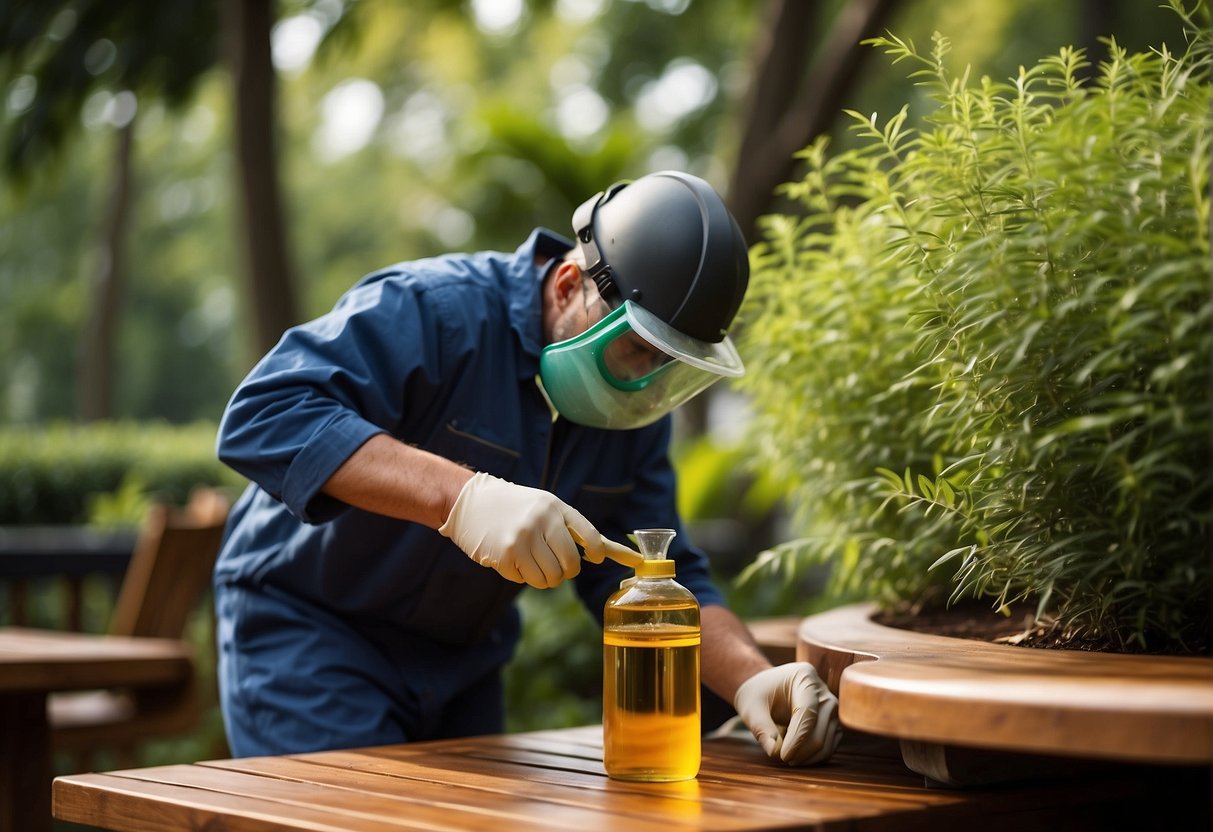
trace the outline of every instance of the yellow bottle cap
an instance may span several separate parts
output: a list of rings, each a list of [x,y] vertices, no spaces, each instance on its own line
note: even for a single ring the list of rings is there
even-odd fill
[[[645,578],[658,577],[675,577],[675,562],[671,559],[646,559],[635,567],[637,576]]]

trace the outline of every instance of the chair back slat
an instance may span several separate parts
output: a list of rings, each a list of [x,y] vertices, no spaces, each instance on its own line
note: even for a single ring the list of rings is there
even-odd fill
[[[219,548],[230,504],[226,496],[219,489],[203,488],[196,491],[184,510],[158,504],[151,508],[142,528],[120,590],[111,621],[110,632],[116,635],[181,639],[190,613],[207,588]]]

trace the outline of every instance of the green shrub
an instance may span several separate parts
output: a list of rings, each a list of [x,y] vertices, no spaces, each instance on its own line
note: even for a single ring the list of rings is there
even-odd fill
[[[214,448],[216,426],[205,422],[181,427],[164,423],[116,422],[75,425],[65,423],[27,427],[6,426],[0,432],[0,525],[86,523],[94,510],[112,519],[138,504],[140,495],[156,495],[183,504],[192,488],[201,484],[239,486],[243,480],[216,459]]]
[[[945,64],[949,41],[937,34],[930,56],[893,37],[872,41],[899,60],[912,61],[938,107],[912,130],[906,108],[885,123],[853,112],[860,146],[831,157],[823,140],[803,151],[807,174],[785,188],[804,213],[767,217],[744,314],[746,362],[753,368],[743,383],[755,402],[754,448],[790,490],[799,538],[759,557],[747,577],[831,562],[834,597],[925,604],[941,598],[982,597],[997,607],[1030,600],[1062,643],[1094,638],[1116,649],[1199,650],[1209,630],[1211,355],[1209,212],[1210,127],[1209,34],[1174,3],[1192,38],[1186,50],[1129,54],[1110,41],[1110,58],[1085,82],[1083,52],[1066,48],[1004,83],[952,74]]]
[[[567,582],[556,589],[543,591],[527,590],[520,595],[519,604],[523,620],[523,636],[513,658],[503,672],[507,730],[511,732],[569,727],[597,723],[601,720],[602,696],[602,632]]]

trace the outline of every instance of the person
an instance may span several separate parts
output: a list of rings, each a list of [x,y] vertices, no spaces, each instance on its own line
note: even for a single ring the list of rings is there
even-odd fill
[[[671,410],[717,380],[744,372],[727,332],[749,282],[748,254],[742,234],[717,193],[702,178],[666,170],[614,185],[583,203],[573,215],[575,241],[537,228],[517,251],[446,255],[395,265],[362,278],[324,316],[289,330],[234,391],[216,437],[219,458],[252,481],[232,510],[214,575],[220,694],[229,747],[236,756],[279,754],[500,732],[504,726],[502,672],[521,634],[515,599],[522,587],[551,588],[569,580],[601,625],[604,602],[631,571],[616,562],[630,529],[662,527],[679,531],[671,550],[680,582],[695,594],[702,608],[702,681],[733,705],[769,755],[793,765],[826,760],[838,742],[837,702],[808,662],[772,667],[709,579],[706,557],[681,535],[670,459]]]

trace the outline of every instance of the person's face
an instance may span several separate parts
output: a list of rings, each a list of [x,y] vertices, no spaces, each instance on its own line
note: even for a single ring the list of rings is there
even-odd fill
[[[657,369],[669,359],[664,353],[656,349],[635,333],[629,331],[611,341],[604,350],[603,359],[610,372],[621,380],[630,381],[642,378]],[[600,294],[596,284],[592,280],[583,279],[582,289],[585,325],[580,331],[584,331],[603,319],[613,311],[612,307]]]
[[[555,343],[571,339],[585,331],[608,314],[609,309],[598,295],[592,281],[579,276],[577,287],[570,290],[569,300],[553,322],[551,334],[551,342]],[[588,295],[591,291],[598,302],[593,304]]]

